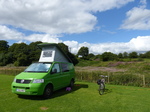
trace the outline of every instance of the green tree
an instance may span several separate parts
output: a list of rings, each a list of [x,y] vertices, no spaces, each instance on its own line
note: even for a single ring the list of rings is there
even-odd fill
[[[140,53],[138,57],[141,58],[146,58],[145,54]]]
[[[29,54],[28,52],[29,56],[28,54],[29,59],[28,57],[29,60],[29,63],[35,62],[39,60],[41,52],[41,50],[38,46],[38,44],[43,43],[40,41],[36,41],[38,42],[33,42],[29,44],[28,48]]]
[[[94,60],[97,60],[98,61],[102,59],[102,56],[99,54],[94,56]]]
[[[12,59],[13,61],[13,56],[12,52],[9,52],[5,54],[5,59],[6,65],[12,63],[13,63]]]
[[[119,53],[118,56],[118,58],[123,58],[123,54],[121,53]]]
[[[128,58],[128,53],[126,52],[123,53],[123,58]]]
[[[29,65],[30,64],[30,60],[28,58],[29,52],[28,47],[28,45],[24,43],[14,43],[13,45],[9,47],[9,52],[12,53],[13,57],[12,63],[13,62],[16,66],[20,66]],[[25,61],[20,60],[23,59],[24,57],[24,60],[27,60]],[[26,56],[27,58],[25,58]]]
[[[83,59],[87,59],[88,54],[89,56],[89,51],[88,47],[84,47],[84,46],[80,48],[77,54],[77,55],[82,57]]]
[[[63,52],[67,54],[69,51],[69,50],[68,46],[63,43],[58,43],[58,45],[62,50]]]
[[[6,65],[5,53],[4,55],[4,53],[0,53],[0,66],[2,66]]]
[[[105,52],[101,55],[104,62],[105,61],[112,61],[116,59],[117,59],[117,55],[110,52]]]
[[[92,53],[90,53],[87,57],[87,59],[92,60],[94,59],[95,55]]]
[[[129,53],[129,58],[138,58],[138,56],[137,52],[133,52]]]
[[[150,51],[148,51],[142,55],[144,55],[144,58],[150,58]]]
[[[8,51],[9,46],[7,41],[3,40],[0,40],[0,66],[4,66],[10,63],[11,63],[11,56],[9,52]]]
[[[7,52],[9,47],[8,42],[4,40],[0,40],[0,53],[6,53]]]
[[[18,58],[17,59],[14,63],[15,66],[25,66],[29,65],[28,60],[29,62],[28,57],[26,54],[20,53]]]

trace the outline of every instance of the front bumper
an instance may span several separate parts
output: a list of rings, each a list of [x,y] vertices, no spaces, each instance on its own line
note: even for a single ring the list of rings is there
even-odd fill
[[[42,83],[37,83],[25,84],[17,83],[13,82],[11,86],[12,92],[16,94],[25,95],[42,95],[44,90],[44,84]]]

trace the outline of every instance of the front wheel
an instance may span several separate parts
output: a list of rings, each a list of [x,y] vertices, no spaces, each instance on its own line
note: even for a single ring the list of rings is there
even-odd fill
[[[99,87],[99,94],[102,95],[104,94],[105,87],[104,83],[101,83]]]
[[[43,95],[43,98],[47,98],[46,99],[50,98],[51,94],[52,96],[53,90],[53,89],[51,85],[47,85],[45,88]]]

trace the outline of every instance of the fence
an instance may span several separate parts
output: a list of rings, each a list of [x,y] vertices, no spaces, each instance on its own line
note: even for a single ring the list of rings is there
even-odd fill
[[[7,67],[1,67],[0,70],[0,74],[13,75],[15,76],[16,75],[22,72],[23,70],[24,72],[25,67],[9,67],[11,68]]]
[[[110,73],[111,72],[107,72],[95,71],[96,72],[90,71],[91,72],[87,71],[86,72],[84,71],[76,71],[76,79],[80,81],[82,80],[91,82],[95,82],[100,78],[99,75],[103,75],[108,76],[106,79],[106,83],[120,85],[133,86],[146,87],[150,87],[150,75],[145,75],[133,73],[116,72]]]

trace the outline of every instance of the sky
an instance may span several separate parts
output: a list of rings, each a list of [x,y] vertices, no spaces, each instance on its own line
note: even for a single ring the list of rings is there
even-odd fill
[[[97,54],[101,54],[105,52],[111,52],[116,54],[126,52],[143,52],[150,51],[150,0],[0,0],[0,40],[5,40],[10,45],[23,42],[27,44],[38,41],[53,43],[63,43],[67,45],[72,53],[76,54],[80,48],[84,46],[89,48],[89,53]]]

